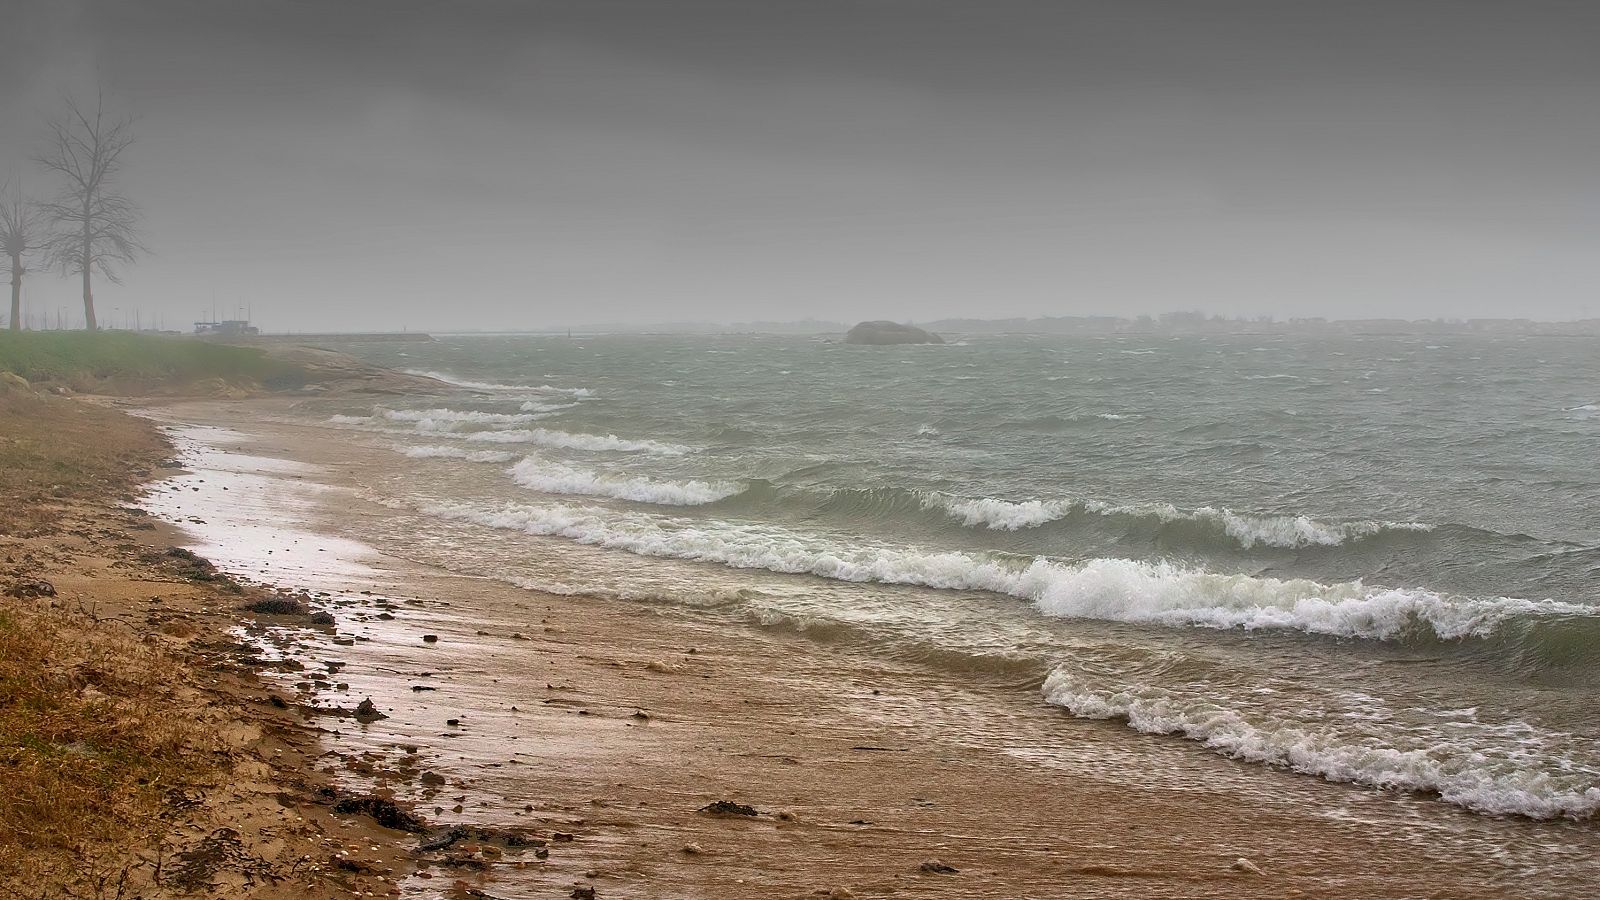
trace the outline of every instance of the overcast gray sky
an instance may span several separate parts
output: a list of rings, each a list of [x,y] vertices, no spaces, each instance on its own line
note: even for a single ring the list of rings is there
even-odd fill
[[[564,2],[5,0],[0,11],[0,165],[40,193],[48,184],[27,160],[60,96],[104,86],[108,103],[139,118],[124,187],[145,208],[152,256],[98,292],[102,310],[161,312],[170,328],[209,306],[249,305],[269,329],[543,327],[601,321],[836,319],[1135,313],[1198,307],[1225,314],[1584,317],[1600,310],[1600,2],[1364,2],[803,0],[571,0]],[[75,308],[75,284],[42,276],[28,292],[37,309]]]

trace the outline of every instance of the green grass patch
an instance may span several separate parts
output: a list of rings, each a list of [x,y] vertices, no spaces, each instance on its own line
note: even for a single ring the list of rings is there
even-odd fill
[[[0,371],[10,371],[32,382],[63,384],[76,390],[118,393],[179,388],[214,379],[239,387],[262,386],[272,390],[299,387],[305,380],[301,368],[271,357],[258,348],[225,345],[192,338],[119,332],[60,331],[54,332],[6,332],[0,332]]]

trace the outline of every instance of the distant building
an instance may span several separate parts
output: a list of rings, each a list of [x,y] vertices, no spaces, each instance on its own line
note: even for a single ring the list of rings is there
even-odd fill
[[[198,335],[238,336],[255,335],[260,333],[258,328],[250,324],[249,320],[225,320],[218,322],[195,322],[194,327],[194,333]]]

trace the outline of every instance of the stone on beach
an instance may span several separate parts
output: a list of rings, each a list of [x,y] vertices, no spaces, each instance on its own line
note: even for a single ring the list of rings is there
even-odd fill
[[[741,804],[732,801],[719,799],[697,810],[711,815],[755,817],[759,812],[751,805]]]
[[[34,599],[44,597],[54,597],[57,593],[51,582],[36,578],[26,578],[16,582],[7,589],[6,594],[17,599]]]
[[[393,800],[369,796],[343,799],[334,804],[333,811],[337,813],[362,814],[369,816],[381,826],[391,829],[412,832],[421,832],[426,830],[426,825],[423,820],[399,806]]]
[[[249,602],[246,607],[248,611],[260,614],[275,615],[297,615],[306,613],[306,609],[297,599],[282,597],[272,597]]]

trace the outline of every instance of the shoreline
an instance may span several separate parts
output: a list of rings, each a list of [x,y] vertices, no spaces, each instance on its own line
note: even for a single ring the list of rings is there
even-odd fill
[[[333,813],[331,782],[314,768],[319,743],[283,696],[258,674],[256,656],[232,635],[252,618],[243,608],[262,594],[238,585],[195,556],[175,551],[186,535],[136,508],[140,493],[179,473],[150,424],[92,402],[12,395],[34,424],[51,428],[53,439],[78,440],[93,434],[106,458],[89,455],[86,463],[45,447],[60,483],[41,496],[25,486],[5,498],[8,520],[0,531],[5,567],[0,576],[0,640],[19,665],[35,650],[40,667],[30,671],[1,666],[0,715],[9,700],[21,700],[23,740],[0,744],[11,808],[0,828],[0,893],[20,898],[95,896],[300,898],[390,895],[395,878],[409,868],[409,855],[372,822]],[[362,869],[341,862],[357,847],[372,847],[372,866]]]
[[[1528,883],[1534,865],[1496,858],[1507,823],[1439,810],[1409,836],[1364,827],[1364,822],[1418,816],[1432,801],[1354,789],[1268,769],[1243,776],[1259,788],[1239,797],[1208,787],[1239,780],[1238,764],[1111,723],[1072,719],[1001,678],[951,686],[949,674],[862,655],[804,637],[631,602],[541,594],[474,576],[453,574],[376,553],[371,586],[350,574],[308,568],[328,590],[344,640],[300,640],[296,653],[342,656],[347,705],[369,694],[387,718],[323,736],[343,757],[343,783],[393,792],[441,827],[526,828],[550,842],[544,859],[477,844],[473,875],[454,886],[507,898],[593,889],[601,896],[671,896],[692,886],[695,896],[1091,896],[1128,890],[1224,896],[1417,896],[1412,886],[1425,874],[1436,896],[1480,896],[1485,885],[1506,896],[1563,896],[1562,885]],[[242,405],[186,404],[164,412],[179,420],[256,428],[238,449],[318,465],[348,452],[326,436],[261,415],[275,400]],[[337,506],[304,498],[275,507],[298,512],[308,533],[348,532],[337,524],[385,511],[350,494],[334,467],[297,472],[339,499]],[[400,888],[405,896],[442,896],[444,870],[425,867]],[[714,816],[698,811],[720,800],[756,808],[757,816]],[[215,544],[227,524],[213,515],[193,528]],[[276,559],[254,575],[294,578]],[[1069,744],[1084,763],[1060,766],[1061,744]]]

